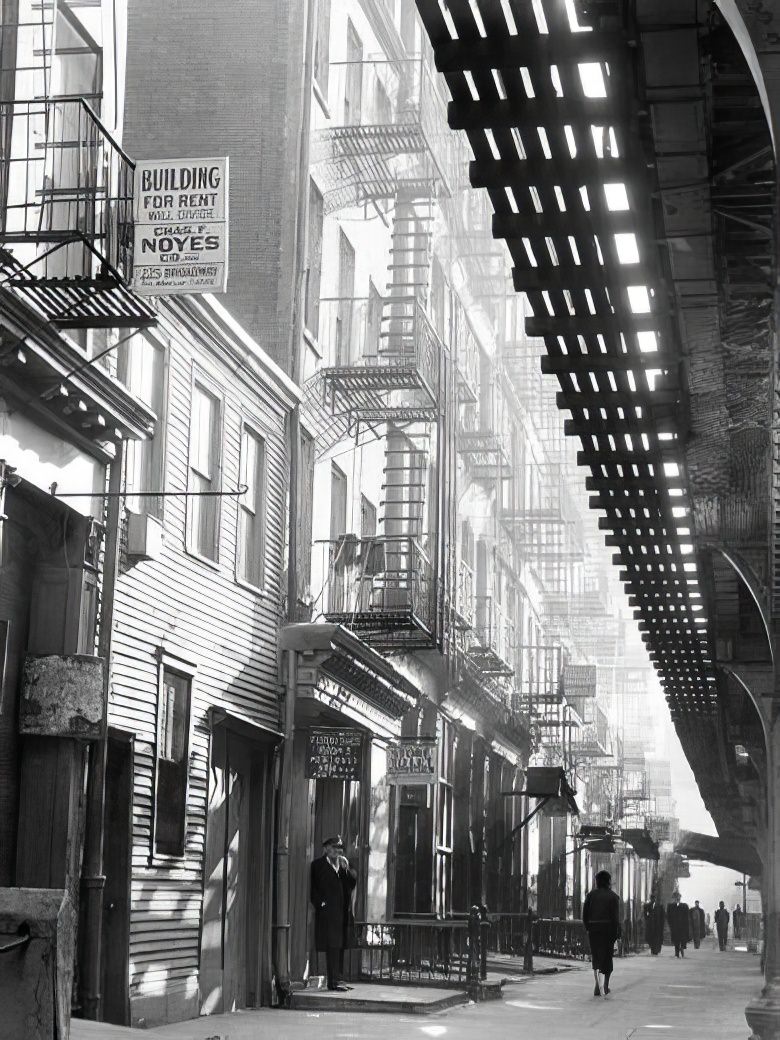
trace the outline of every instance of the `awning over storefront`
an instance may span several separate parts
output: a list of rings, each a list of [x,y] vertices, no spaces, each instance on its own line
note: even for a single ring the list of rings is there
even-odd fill
[[[280,649],[298,651],[305,658],[310,656],[317,673],[311,680],[315,686],[320,676],[352,691],[393,719],[399,719],[420,702],[421,694],[417,686],[399,672],[389,661],[343,626],[331,623],[299,623],[285,626],[280,632]]]
[[[658,861],[660,857],[657,843],[654,840],[646,828],[623,828],[620,835],[623,841],[629,845],[640,859]]]
[[[695,832],[682,831],[674,851],[691,859],[712,863],[749,875],[762,875],[762,863],[755,849],[741,838],[707,835]]]
[[[209,717],[213,728],[221,726],[248,740],[259,743],[266,743],[277,744],[283,740],[284,735],[279,729],[275,728],[260,720],[247,718],[219,706],[210,706],[209,711]]]

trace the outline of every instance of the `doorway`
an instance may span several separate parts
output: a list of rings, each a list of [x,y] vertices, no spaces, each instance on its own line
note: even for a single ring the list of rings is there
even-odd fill
[[[204,870],[204,895],[201,941],[200,976],[201,1014],[215,1014],[271,1003],[271,873],[273,792],[271,770],[273,756],[271,744],[250,739],[234,731],[226,722],[212,727],[210,783]]]
[[[129,962],[133,773],[134,748],[132,734],[109,728],[106,758],[104,818],[103,870],[105,877],[103,908],[103,939],[101,945],[101,989],[103,996],[103,1021],[118,1025],[129,1025]]]

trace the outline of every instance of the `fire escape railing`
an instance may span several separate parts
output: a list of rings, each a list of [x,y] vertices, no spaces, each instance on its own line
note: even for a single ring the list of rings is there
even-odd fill
[[[0,221],[0,283],[40,309],[49,320],[64,328],[138,327],[155,323],[154,311],[129,289],[133,258],[133,205],[134,163],[111,136],[84,98],[52,99],[0,102]]]
[[[438,89],[433,73],[422,56],[400,60],[366,60],[330,63],[328,71],[327,106],[328,122],[315,131],[312,158],[325,192],[328,212],[346,206],[391,199],[402,184],[430,185],[449,196],[465,178],[465,152],[459,138],[448,128],[446,102]]]
[[[428,554],[417,539],[402,534],[360,538],[349,534],[321,543],[325,554],[322,565],[325,588],[323,611],[325,618],[359,632],[375,646],[428,646],[434,623],[433,568]]]

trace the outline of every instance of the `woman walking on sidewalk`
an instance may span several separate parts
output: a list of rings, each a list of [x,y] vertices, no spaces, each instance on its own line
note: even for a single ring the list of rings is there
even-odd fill
[[[583,923],[589,939],[595,986],[594,996],[602,996],[602,987],[599,976],[603,975],[603,995],[608,995],[610,991],[609,981],[613,970],[613,949],[615,942],[621,937],[620,914],[620,899],[611,889],[611,874],[603,869],[596,874],[596,888],[587,894],[583,909]]]

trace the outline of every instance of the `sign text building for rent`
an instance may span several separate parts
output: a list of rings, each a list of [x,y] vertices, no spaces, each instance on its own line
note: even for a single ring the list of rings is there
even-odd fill
[[[140,161],[136,165],[134,195],[134,243],[133,286],[139,293],[149,295],[221,292],[226,290],[228,262],[228,157],[203,159]]]

